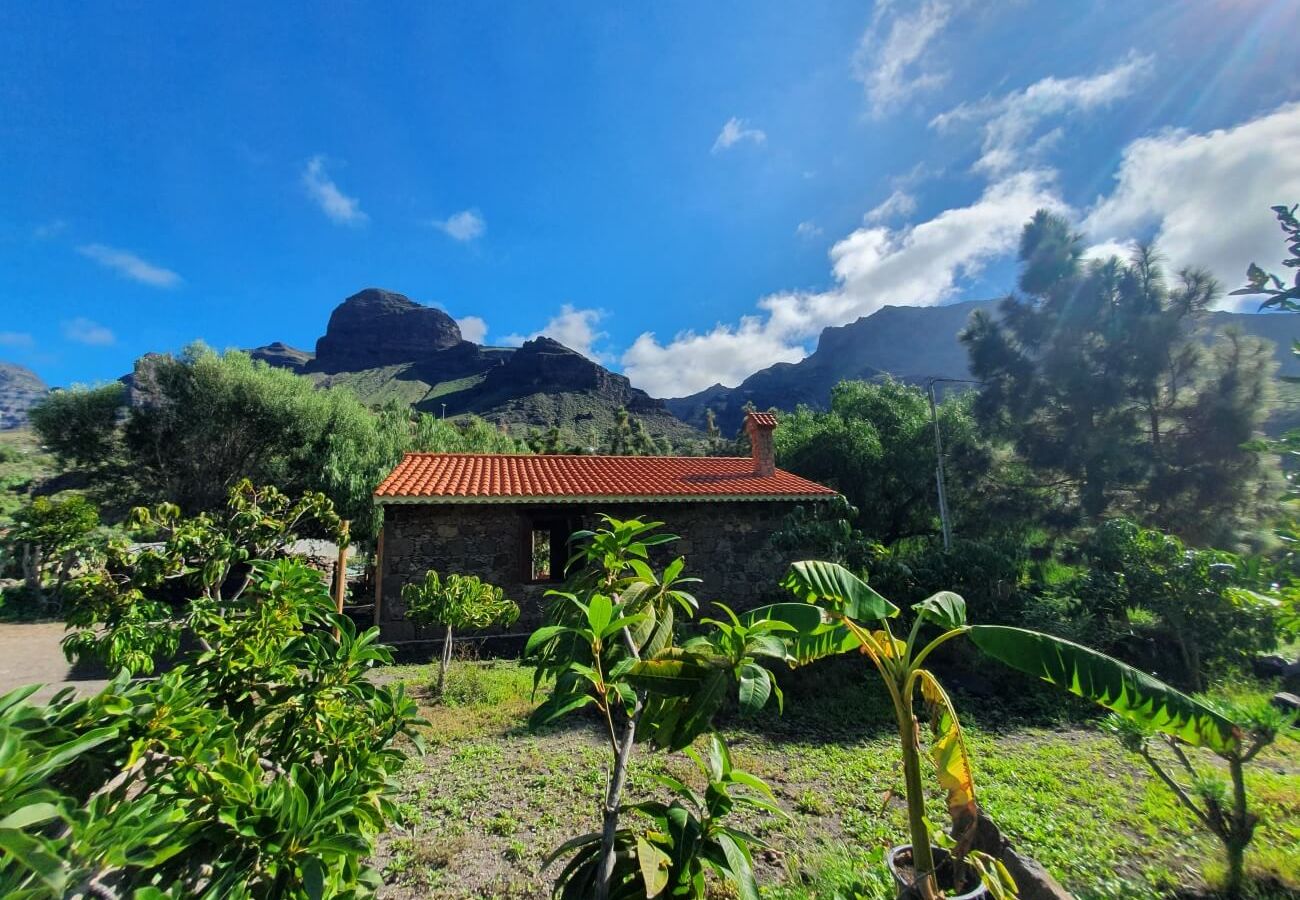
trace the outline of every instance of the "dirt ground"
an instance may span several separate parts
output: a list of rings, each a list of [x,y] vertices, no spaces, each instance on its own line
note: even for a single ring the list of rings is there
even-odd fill
[[[104,672],[80,666],[74,667],[67,662],[59,644],[65,633],[63,622],[58,622],[0,624],[0,696],[23,685],[39,683],[43,686],[33,697],[38,700],[48,699],[64,687],[72,687],[80,693],[99,691],[106,683]]]

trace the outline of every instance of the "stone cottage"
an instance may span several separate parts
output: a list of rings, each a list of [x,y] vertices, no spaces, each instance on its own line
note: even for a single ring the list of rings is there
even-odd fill
[[[772,434],[777,422],[771,414],[750,413],[745,422],[753,449],[752,457],[654,457],[409,453],[375,491],[375,502],[383,507],[384,522],[378,545],[375,617],[386,642],[423,638],[405,618],[401,586],[421,578],[427,570],[475,575],[502,588],[523,610],[517,630],[530,629],[540,620],[542,595],[562,581],[572,532],[597,526],[599,515],[658,521],[681,539],[664,547],[666,553],[686,557],[686,574],[703,579],[694,591],[705,613],[715,599],[740,610],[774,599],[777,583],[792,559],[773,548],[771,537],[796,505],[830,501],[837,492],[775,467]]]

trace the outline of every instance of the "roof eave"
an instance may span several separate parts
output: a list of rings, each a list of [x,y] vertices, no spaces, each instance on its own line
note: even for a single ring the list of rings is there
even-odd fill
[[[652,495],[643,494],[631,495],[445,495],[374,495],[374,505],[456,505],[469,504],[492,505],[559,504],[673,502],[705,502],[828,501],[838,495],[834,492],[826,493],[728,494]]]

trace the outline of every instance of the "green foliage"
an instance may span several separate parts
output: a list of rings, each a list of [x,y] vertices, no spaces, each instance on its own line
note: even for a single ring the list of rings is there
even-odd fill
[[[482,629],[498,624],[509,625],[519,618],[519,607],[505,596],[501,588],[483,582],[476,576],[450,574],[443,578],[435,570],[429,570],[423,581],[403,585],[402,596],[407,606],[407,618],[419,625],[441,624],[459,629]]]
[[[407,618],[419,625],[441,624],[446,628],[436,691],[441,696],[445,691],[447,670],[452,654],[454,629],[475,629],[486,628],[496,624],[509,625],[518,619],[520,611],[515,603],[506,598],[501,588],[483,582],[476,576],[466,576],[453,573],[442,579],[435,570],[429,570],[423,581],[402,586],[402,596],[407,606]]]
[[[1247,664],[1253,655],[1276,646],[1276,603],[1245,588],[1237,557],[1220,551],[1190,549],[1173,536],[1120,519],[1103,522],[1084,546],[1091,564],[1076,591],[1096,613],[1124,616],[1130,610],[1145,610],[1156,616],[1155,641],[1177,647],[1177,680],[1198,690],[1204,686],[1205,674]]]
[[[1288,247],[1289,257],[1283,262],[1284,266],[1297,269],[1292,284],[1288,287],[1279,276],[1270,274],[1252,261],[1247,271],[1247,286],[1231,292],[1232,295],[1265,296],[1260,308],[1291,312],[1300,312],[1300,223],[1295,214],[1298,207],[1278,205],[1272,207],[1284,236],[1284,240]]]
[[[1227,892],[1230,897],[1240,897],[1244,884],[1244,855],[1254,836],[1259,817],[1249,809],[1244,774],[1245,766],[1280,735],[1295,728],[1295,716],[1282,713],[1264,698],[1256,698],[1253,703],[1232,700],[1204,701],[1209,708],[1234,723],[1235,740],[1220,748],[1210,747],[1227,763],[1230,781],[1225,781],[1216,770],[1197,767],[1181,748],[1179,737],[1161,734],[1144,718],[1112,714],[1104,726],[1116,736],[1125,748],[1141,757],[1162,782],[1170,789],[1183,807],[1192,813],[1198,823],[1217,837],[1223,846],[1227,862]],[[1155,752],[1157,736],[1169,752],[1164,759]],[[1174,775],[1181,768],[1182,782]]]
[[[162,541],[159,545],[133,548],[123,540],[111,541],[88,562],[87,570],[68,582],[65,589],[67,622],[72,632],[63,641],[69,659],[88,657],[136,673],[153,672],[156,656],[176,653],[183,635],[213,610],[239,600],[254,578],[254,562],[276,556],[306,528],[342,541],[341,522],[329,500],[320,494],[307,494],[295,500],[272,487],[258,488],[243,480],[231,490],[224,513],[184,518],[174,504],[162,504],[154,509],[138,508],[131,514],[132,527]]]
[[[95,550],[100,522],[97,509],[81,495],[71,494],[60,500],[45,496],[37,497],[15,512],[13,526],[3,537],[6,551],[22,559],[26,589],[33,598],[41,601],[47,575],[54,575],[56,587],[61,589],[67,579],[84,558]]]
[[[520,452],[520,445],[494,427],[472,417],[462,422],[447,422],[394,403],[374,413],[346,389],[317,389],[312,381],[231,350],[221,355],[197,343],[178,356],[148,356],[137,365],[134,386],[144,400],[127,411],[124,424],[119,424],[121,395],[107,388],[56,392],[32,413],[38,434],[68,463],[87,470],[97,486],[118,501],[124,496],[137,503],[171,502],[189,514],[220,509],[231,486],[242,479],[276,486],[287,493],[320,492],[328,496],[359,538],[369,539],[376,533],[379,517],[371,501],[374,488],[406,451],[477,452]]]
[[[565,591],[551,591],[546,623],[530,637],[524,653],[536,666],[536,683],[554,681],[552,695],[534,711],[529,724],[536,728],[589,706],[601,714],[613,758],[602,811],[602,832],[574,840],[558,849],[553,858],[578,850],[555,884],[557,896],[625,897],[638,872],[661,891],[673,867],[666,847],[680,854],[691,851],[695,838],[633,839],[618,828],[622,793],[635,741],[648,739],[666,750],[682,750],[708,730],[734,679],[743,709],[754,712],[776,691],[769,673],[759,674],[756,657],[776,655],[770,637],[787,626],[762,622],[714,622],[717,634],[679,646],[674,645],[674,627],[680,615],[692,616],[698,603],[684,588],[698,579],[682,577],[684,561],[678,557],[657,573],[649,564],[651,548],[676,539],[658,532],[661,523],[604,518],[602,529],[573,535],[577,546]],[[752,881],[744,848],[740,861],[725,853],[722,874],[736,879],[743,892]],[[682,896],[703,897],[703,873],[687,861],[675,877],[689,890]],[[670,814],[677,826],[686,827],[688,812],[683,808]],[[628,858],[638,860],[629,870]]]
[[[392,743],[416,724],[414,704],[398,689],[375,685],[365,675],[372,666],[392,661],[374,629],[358,636],[350,620],[337,614],[317,573],[297,561],[255,561],[248,589],[238,598],[219,605],[200,598],[188,624],[208,650],[153,681],[131,682],[124,673],[100,694],[76,700],[65,690],[46,707],[26,704],[31,687],[0,697],[0,847],[0,892],[6,896],[275,897],[369,896],[379,884],[378,874],[362,865],[376,835],[394,814],[390,780],[404,759]]]
[[[711,734],[706,757],[690,749],[686,751],[706,780],[703,794],[677,779],[664,775],[654,776],[655,781],[669,789],[676,798],[669,804],[651,801],[623,806],[621,812],[633,812],[649,821],[616,832],[617,857],[610,885],[610,898],[710,897],[705,876],[710,872],[733,884],[741,900],[758,900],[758,890],[753,871],[752,849],[768,847],[761,839],[724,823],[736,807],[750,807],[786,819],[766,782],[734,766],[726,743],[716,734]],[[589,833],[565,843],[544,863],[544,867],[569,852],[576,851],[556,881],[554,896],[563,900],[584,900],[594,894],[600,859],[601,833]]]
[[[43,443],[65,466],[100,471],[121,461],[121,449],[118,427],[126,400],[125,386],[118,381],[91,388],[80,387],[52,392],[28,412],[32,427]]]
[[[821,412],[802,407],[784,418],[773,436],[779,466],[839,490],[854,510],[851,521],[855,528],[874,540],[889,544],[905,537],[939,533],[935,478],[935,444],[928,398],[922,389],[886,378],[879,382],[844,381],[832,389],[829,410]],[[952,396],[939,404],[938,417],[943,436],[949,501],[960,528],[989,515],[993,508],[982,495],[982,488],[995,460],[978,433],[967,396]]]
[[[1004,300],[996,317],[977,311],[961,338],[969,350],[972,372],[983,382],[974,411],[993,436],[1007,438],[1040,479],[1067,494],[1077,515],[1088,518],[1128,511],[1197,542],[1231,543],[1272,503],[1274,474],[1265,458],[1250,447],[1266,414],[1274,366],[1268,346],[1236,333],[1217,341],[1207,350],[1196,330],[1220,288],[1204,270],[1183,269],[1171,288],[1152,248],[1139,248],[1127,263],[1116,258],[1083,262],[1083,240],[1059,217],[1041,210],[1024,228],[1020,249],[1020,293]]]

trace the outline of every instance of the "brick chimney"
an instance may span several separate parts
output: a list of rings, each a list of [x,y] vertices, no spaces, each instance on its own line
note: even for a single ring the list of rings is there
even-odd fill
[[[748,412],[745,421],[745,428],[751,442],[755,474],[761,476],[772,476],[775,472],[775,461],[773,441],[773,432],[777,424],[775,416],[770,413]]]

